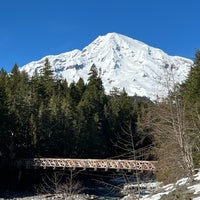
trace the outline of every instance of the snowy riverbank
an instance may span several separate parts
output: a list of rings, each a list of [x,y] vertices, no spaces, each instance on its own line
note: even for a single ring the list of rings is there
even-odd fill
[[[177,199],[184,200],[188,199],[193,200],[200,200],[200,172],[189,178],[184,178],[180,180],[173,184],[165,185],[163,185],[160,183],[151,182],[153,183],[131,184],[126,184],[122,190],[122,194],[125,196],[120,199],[123,200],[131,200],[135,199],[146,200],[179,200]],[[98,200],[116,200],[121,198],[111,197],[100,197],[93,195],[82,194],[80,195],[75,195],[67,197],[62,195],[45,195],[28,197],[20,198],[11,198],[13,200],[93,200],[91,199]],[[142,195],[140,198],[135,194],[138,193],[138,187]],[[0,200],[3,200],[4,198],[0,198]]]
[[[153,185],[152,186],[153,189],[151,193],[139,198],[141,200],[179,200],[177,199],[184,200],[200,200],[200,172],[199,172],[192,177],[188,178],[184,178],[180,180],[173,184],[163,185],[164,186],[158,184],[157,186]],[[122,200],[131,200],[136,199],[134,194],[129,193],[129,194],[122,198]],[[151,188],[151,184],[149,184],[149,186],[145,186],[144,188],[146,187],[147,191],[151,191],[147,189],[150,185]]]

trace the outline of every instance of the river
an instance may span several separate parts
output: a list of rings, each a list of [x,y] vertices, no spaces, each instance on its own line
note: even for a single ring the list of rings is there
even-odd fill
[[[81,187],[83,188],[82,193],[87,194],[91,197],[92,196],[97,200],[119,200],[123,195],[120,193],[123,186],[127,181],[130,182],[135,182],[136,180],[135,175],[133,174],[126,174],[126,176],[124,175],[125,174],[113,172],[115,173],[107,172],[84,172],[80,171],[82,172],[76,173],[78,174],[75,179],[76,181],[80,181],[82,185]],[[29,172],[28,173],[24,173],[20,181],[21,185],[19,184],[14,184],[13,187],[20,186],[20,190],[19,188],[12,188],[8,187],[4,189],[0,187],[0,200],[3,199],[22,199],[26,200],[30,199],[31,200],[36,198],[31,198],[38,193],[36,193],[33,189],[33,183],[34,183],[35,184],[38,179],[35,179],[42,176],[43,174],[46,175],[46,172],[45,173],[41,173],[33,174]],[[28,184],[26,183],[30,183],[29,188],[27,188]],[[37,200],[41,200],[42,199],[36,197]],[[34,180],[34,182],[32,183],[30,180]],[[29,196],[30,198],[24,198],[22,197],[27,197]],[[69,173],[68,175],[64,178],[68,177]],[[144,176],[141,178],[144,179]]]

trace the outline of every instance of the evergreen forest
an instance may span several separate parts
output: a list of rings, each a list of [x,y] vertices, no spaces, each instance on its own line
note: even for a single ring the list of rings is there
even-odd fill
[[[150,144],[150,140],[146,139],[141,143],[143,136],[137,133],[137,122],[140,115],[141,111],[150,101],[144,101],[138,97],[128,97],[125,91],[119,93],[115,88],[109,96],[105,94],[104,88],[96,66],[92,65],[89,74],[88,82],[85,84],[82,78],[77,83],[73,82],[69,86],[65,79],[54,77],[48,60],[46,59],[43,70],[39,76],[36,72],[33,77],[29,77],[27,73],[19,70],[17,65],[14,66],[10,74],[8,74],[2,69],[0,72],[0,159],[16,159],[21,158],[44,157],[75,158],[108,158],[125,153],[116,145],[119,135],[123,135],[123,127],[131,123],[131,128],[135,141],[136,148],[140,148],[144,145]]]

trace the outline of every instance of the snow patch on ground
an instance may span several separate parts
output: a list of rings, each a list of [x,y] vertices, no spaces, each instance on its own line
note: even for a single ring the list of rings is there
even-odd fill
[[[186,187],[188,191],[186,192],[190,193],[194,194],[193,200],[200,200],[200,172],[199,172],[191,178],[184,178],[180,180],[179,180],[174,184],[164,185],[166,186],[161,187],[157,190],[157,193],[155,192],[152,194],[145,196],[139,199],[144,200],[160,200],[163,195],[167,195],[172,192],[177,190],[177,188],[184,187],[184,186]],[[158,192],[159,189],[160,192]],[[187,191],[183,191],[185,192]]]

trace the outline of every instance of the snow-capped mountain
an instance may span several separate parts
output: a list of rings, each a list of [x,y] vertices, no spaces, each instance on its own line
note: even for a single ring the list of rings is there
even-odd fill
[[[100,36],[82,50],[75,50],[57,55],[50,55],[43,58],[41,60],[32,62],[22,67],[21,70],[25,70],[32,76],[36,69],[39,74],[44,64],[45,59],[48,58],[54,72],[56,76],[59,75],[66,79],[69,84],[73,81],[77,82],[81,76],[86,82],[87,80],[89,71],[93,63],[100,69],[101,75],[100,73],[106,92],[108,93],[114,88],[121,90],[124,88],[128,94],[132,96],[136,94],[140,96],[147,96],[154,100],[157,96],[166,95],[163,85],[168,82],[168,78],[173,74],[173,79],[176,82],[181,82],[185,79],[193,63],[191,60],[181,57],[168,55],[160,49],[152,47],[144,43],[120,34],[114,33],[109,33],[103,36]]]

